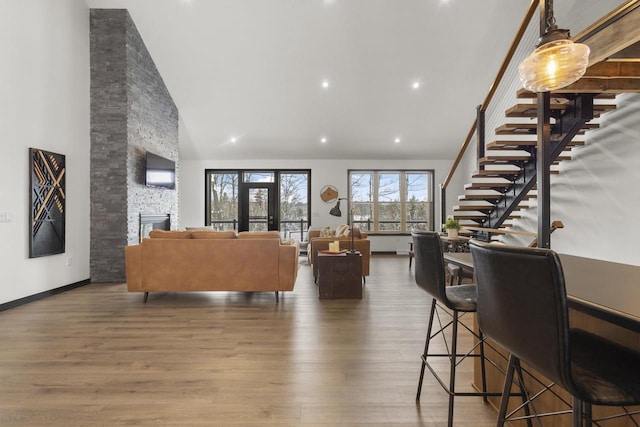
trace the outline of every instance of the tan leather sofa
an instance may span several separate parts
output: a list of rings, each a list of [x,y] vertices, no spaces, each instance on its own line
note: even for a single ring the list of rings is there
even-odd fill
[[[340,236],[342,237],[320,237],[321,230],[309,230],[309,239],[308,258],[312,268],[314,279],[317,279],[318,275],[317,263],[318,251],[323,250],[328,250],[330,242],[339,241],[340,249],[350,249],[350,237]],[[356,233],[354,236],[354,249],[362,254],[362,273],[363,277],[369,276],[370,268],[370,242],[365,232],[358,232],[356,227]]]
[[[154,230],[139,244],[125,247],[127,286],[129,292],[145,292],[144,300],[146,303],[149,292],[208,291],[272,291],[276,293],[276,302],[279,298],[278,291],[293,291],[298,269],[298,248],[296,244],[281,244],[278,232],[245,233],[206,231],[170,231]]]

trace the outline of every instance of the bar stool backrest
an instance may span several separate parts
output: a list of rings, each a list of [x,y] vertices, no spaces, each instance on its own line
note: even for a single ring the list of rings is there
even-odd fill
[[[477,311],[479,325],[484,334],[491,338],[517,357],[533,367],[542,374],[571,392],[575,391],[570,371],[568,312],[564,276],[558,255],[553,250],[490,244],[472,240],[470,246],[474,262],[478,294]]]
[[[435,232],[413,232],[412,235],[414,251],[415,265],[415,279],[417,286],[424,290],[441,303],[447,307],[452,308],[446,296],[445,286],[446,286],[444,262],[441,241],[439,235]]]

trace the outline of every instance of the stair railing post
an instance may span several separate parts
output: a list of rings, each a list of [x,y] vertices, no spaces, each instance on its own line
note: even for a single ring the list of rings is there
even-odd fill
[[[484,170],[484,165],[480,161],[485,155],[485,111],[481,105],[477,106],[476,130],[477,138],[476,136],[477,144],[477,158],[476,162],[477,170]]]
[[[434,231],[441,231],[442,227],[442,225],[446,223],[446,187],[442,184],[440,184],[441,209],[441,221],[438,229],[435,229],[435,223],[434,226]]]
[[[549,155],[552,150],[551,141],[551,128],[550,121],[551,113],[549,92],[537,93],[537,150],[536,167],[537,171],[538,227],[538,247],[543,248],[550,248],[550,166]]]

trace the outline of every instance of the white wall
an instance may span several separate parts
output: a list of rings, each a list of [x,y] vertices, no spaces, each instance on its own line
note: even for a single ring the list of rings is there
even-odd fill
[[[244,160],[208,161],[180,160],[180,191],[179,195],[180,217],[180,228],[204,225],[205,206],[204,201],[204,170],[217,168],[226,169],[234,168],[243,169],[311,169],[312,216],[311,221],[313,227],[321,227],[328,226],[333,228],[346,221],[346,217],[340,218],[329,215],[329,211],[336,203],[326,203],[320,199],[320,191],[323,186],[331,184],[337,188],[341,197],[347,197],[347,170],[355,169],[435,169],[435,190],[436,194],[435,219],[437,224],[440,209],[438,187],[452,163],[448,160],[398,160],[394,161],[366,160]],[[409,236],[371,236],[372,251],[392,251],[408,249]]]
[[[84,280],[89,277],[89,11],[83,0],[34,0],[4,1],[0,2],[0,51],[3,57],[0,70],[0,142],[2,158],[2,177],[0,181],[0,212],[10,214],[11,222],[0,223],[0,304]],[[66,253],[29,260],[29,200],[28,151],[30,147],[66,154]],[[72,265],[65,266],[69,258]]]

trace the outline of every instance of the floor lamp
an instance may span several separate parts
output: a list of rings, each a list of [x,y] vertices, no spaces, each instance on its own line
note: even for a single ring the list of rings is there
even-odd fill
[[[351,204],[347,198],[338,198],[335,206],[329,212],[331,216],[341,217],[342,213],[340,209],[340,200],[346,200],[348,204],[349,216],[348,224],[350,229],[350,249],[348,254],[356,254],[354,247],[354,240],[353,217],[353,212],[349,205]]]

